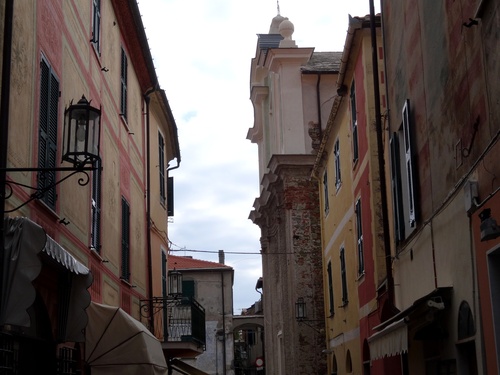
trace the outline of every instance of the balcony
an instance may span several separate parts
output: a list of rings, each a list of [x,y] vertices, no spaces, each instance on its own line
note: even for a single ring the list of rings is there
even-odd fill
[[[205,330],[205,309],[193,298],[154,297],[150,300],[140,300],[141,315],[149,318],[151,310],[154,321],[154,330],[153,334],[160,340],[164,352],[167,358],[174,358],[195,357],[200,354],[205,350],[206,331]]]

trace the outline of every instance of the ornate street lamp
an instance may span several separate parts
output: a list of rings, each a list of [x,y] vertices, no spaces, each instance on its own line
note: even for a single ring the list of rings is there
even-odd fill
[[[63,167],[45,168],[41,167],[35,168],[30,167],[14,168],[0,168],[1,173],[30,172],[36,172],[43,178],[45,174],[60,171],[70,172],[62,177],[60,180],[54,180],[49,184],[41,186],[29,186],[15,181],[11,179],[5,181],[5,193],[4,200],[9,199],[13,193],[12,185],[16,185],[35,190],[27,200],[16,207],[4,213],[16,211],[33,200],[42,198],[45,193],[63,181],[77,173],[82,173],[84,177],[78,179],[78,185],[83,186],[88,184],[90,180],[89,171],[95,171],[100,169],[99,143],[100,139],[100,120],[101,110],[91,106],[89,101],[83,95],[77,104],[70,103],[70,105],[65,111],[65,116],[63,136],[63,148],[62,161],[70,162],[73,166]]]
[[[100,124],[100,117],[101,113],[100,109],[93,108],[87,100],[83,94],[77,104],[70,103],[70,105],[65,111],[65,121],[63,143],[63,151],[62,160],[73,164],[76,169],[88,164],[93,165],[99,158]]]
[[[168,276],[169,282],[169,297],[176,299],[182,296],[182,274],[174,268],[174,270],[170,271]]]
[[[324,333],[324,329],[319,329],[310,324],[310,322],[320,322],[323,320],[315,320],[307,319],[306,304],[306,303],[303,298],[304,297],[299,297],[296,302],[295,305],[295,316],[298,323],[302,323],[308,326],[313,329],[317,332],[321,334]]]
[[[296,320],[299,321],[303,321],[306,317],[306,304],[303,298],[301,297],[299,297],[295,305],[296,309]]]

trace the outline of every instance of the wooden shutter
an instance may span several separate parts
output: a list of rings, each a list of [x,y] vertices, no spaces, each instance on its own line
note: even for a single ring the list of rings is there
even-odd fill
[[[160,200],[162,204],[164,204],[166,199],[165,184],[165,146],[164,139],[161,133],[159,131],[158,133],[158,139],[159,161],[159,172],[160,194]]]
[[[122,246],[121,269],[121,275],[122,279],[129,281],[130,279],[130,266],[129,262],[130,254],[129,240],[130,236],[130,208],[128,202],[122,196]]]
[[[328,177],[326,169],[323,176],[323,180],[324,200],[324,210],[326,216],[329,212],[329,201],[328,182]]]
[[[410,227],[416,227],[415,195],[414,184],[414,176],[412,156],[411,137],[411,131],[409,118],[409,114],[410,108],[409,99],[407,99],[403,107],[402,114],[403,123],[402,125],[404,138],[405,156],[406,167],[407,177],[408,195],[409,215],[409,221]]]
[[[128,62],[126,54],[123,48],[121,50],[121,86],[120,105],[121,115],[123,115],[126,120],[127,116],[127,76]]]
[[[359,152],[358,137],[357,114],[356,109],[356,101],[355,86],[355,82],[353,81],[351,88],[350,98],[351,106],[352,129],[353,155],[353,161],[357,161]]]
[[[101,21],[100,6],[100,0],[93,0],[93,9],[92,30],[92,38],[91,42],[93,42],[96,50],[100,53],[100,25]]]
[[[357,240],[358,258],[358,274],[360,275],[364,273],[364,258],[363,243],[362,220],[361,201],[359,198],[356,203],[355,213],[356,213]]]
[[[100,229],[101,217],[101,176],[100,163],[99,159],[96,163],[97,170],[93,171],[92,184],[92,216],[91,239],[91,247],[98,252],[100,252],[101,243],[100,242],[100,238],[101,233]]]
[[[39,160],[38,164],[39,168],[55,168],[57,157],[57,137],[58,123],[59,83],[49,64],[42,58],[40,66],[40,101],[39,124]],[[57,197],[55,188],[56,174],[55,170],[50,172],[40,172],[38,176],[38,189],[44,189],[43,200],[49,207],[55,209],[56,199]]]
[[[391,184],[393,204],[394,224],[396,243],[400,242],[404,239],[405,233],[403,206],[402,198],[401,173],[399,144],[398,133],[393,133],[390,139],[391,169]]]
[[[169,217],[174,216],[174,178],[172,177],[168,177],[167,180],[167,214]]]
[[[330,315],[334,315],[334,299],[333,286],[333,282],[332,267],[331,262],[328,262],[327,271],[328,277],[329,297],[329,307]]]
[[[336,188],[338,189],[340,188],[341,180],[341,175],[340,156],[340,151],[339,140],[337,139],[334,146],[335,165],[336,173]]]
[[[342,247],[340,250],[340,262],[341,270],[342,290],[342,301],[344,305],[348,303],[348,299],[347,278],[346,270],[345,255],[345,249]]]
[[[183,297],[190,298],[195,298],[195,285],[194,280],[183,280],[182,283],[182,289],[183,287],[182,293]]]

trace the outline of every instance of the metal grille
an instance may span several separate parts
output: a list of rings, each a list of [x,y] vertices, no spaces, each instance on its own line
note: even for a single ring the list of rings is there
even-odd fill
[[[57,373],[59,375],[76,375],[81,373],[78,369],[76,358],[76,349],[65,347],[59,348],[59,353]]]
[[[19,374],[18,367],[18,358],[19,351],[17,343],[11,335],[4,333],[0,333],[0,375],[15,375]]]

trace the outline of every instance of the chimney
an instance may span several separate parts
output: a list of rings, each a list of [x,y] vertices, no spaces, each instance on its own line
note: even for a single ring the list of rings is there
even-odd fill
[[[225,257],[224,250],[220,250],[218,251],[219,259],[219,263],[221,264],[225,264]]]

